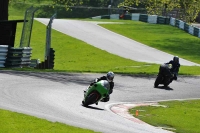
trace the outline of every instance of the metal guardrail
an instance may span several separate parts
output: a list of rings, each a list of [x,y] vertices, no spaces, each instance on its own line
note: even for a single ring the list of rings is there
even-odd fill
[[[2,67],[2,68],[6,66],[4,65],[5,63],[8,51],[8,45],[0,45],[0,67]]]
[[[32,47],[31,49],[31,47],[27,47],[19,48],[9,47],[8,49],[7,58],[5,63],[5,67],[19,67],[30,66],[31,62]]]

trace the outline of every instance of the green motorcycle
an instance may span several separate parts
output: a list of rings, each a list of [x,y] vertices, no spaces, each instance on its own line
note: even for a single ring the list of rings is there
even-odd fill
[[[84,98],[82,102],[82,105],[86,107],[89,105],[94,104],[98,104],[98,102],[104,98],[109,95],[110,85],[108,81],[106,80],[102,80],[98,82],[93,84],[93,85],[88,87],[86,91],[84,93]]]

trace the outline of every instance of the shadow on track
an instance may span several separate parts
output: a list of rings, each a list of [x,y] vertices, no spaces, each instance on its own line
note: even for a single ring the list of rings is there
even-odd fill
[[[174,89],[168,86],[167,87],[163,86],[159,86],[154,88],[161,89],[170,90],[168,91],[172,90]]]
[[[69,82],[74,83],[80,84],[83,85],[87,85],[91,83],[94,79],[92,79],[89,77],[85,77],[83,78],[81,73],[64,73],[48,72],[39,72],[23,71],[0,71],[1,73],[5,73],[10,75],[14,75],[28,77],[28,76],[30,77],[34,77],[50,80],[55,82],[59,82],[64,84],[68,84]]]
[[[103,112],[104,109],[96,107],[90,106],[85,107],[85,106],[82,105],[82,106],[86,108],[98,110],[102,110]]]

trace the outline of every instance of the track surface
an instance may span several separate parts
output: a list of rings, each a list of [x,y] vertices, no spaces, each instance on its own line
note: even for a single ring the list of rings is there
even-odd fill
[[[176,99],[199,98],[200,93],[199,86],[199,77],[179,77],[179,81],[171,83],[170,88],[153,88],[155,77],[135,77],[124,75],[115,75],[115,89],[109,102],[105,103],[100,102],[99,105],[93,105],[88,108],[83,107],[81,103],[83,96],[83,91],[93,79],[103,75],[101,74],[64,74],[42,73],[19,72],[1,71],[0,78],[1,87],[0,88],[0,108],[8,109],[43,118],[53,121],[57,121],[76,126],[102,132],[111,133],[120,133],[124,132],[129,133],[161,133],[167,132],[143,123],[134,122],[112,112],[109,109],[114,103],[129,102],[133,103],[149,101]]]

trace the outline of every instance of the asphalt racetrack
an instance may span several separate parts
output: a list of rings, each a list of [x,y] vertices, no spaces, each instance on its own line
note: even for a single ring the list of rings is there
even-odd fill
[[[171,83],[169,88],[153,88],[155,77],[134,77],[126,75],[120,75],[116,74],[115,79],[115,86],[114,91],[109,102],[105,103],[101,102],[97,105],[92,105],[88,108],[82,106],[81,102],[83,98],[83,91],[93,79],[102,75],[103,74],[71,74],[39,73],[21,72],[5,71],[1,71],[0,78],[1,85],[0,90],[0,108],[7,109],[43,118],[53,121],[57,121],[71,125],[91,129],[97,131],[108,133],[165,133],[166,131],[154,127],[147,124],[134,122],[114,113],[110,111],[110,107],[115,104],[124,103],[141,103],[149,101],[153,101],[174,99],[178,99],[199,98],[200,93],[199,86],[199,81],[200,77],[179,77],[178,81]]]
[[[104,74],[74,73],[39,73],[25,72],[5,71],[1,71],[0,78],[1,87],[0,88],[0,108],[19,112],[35,116],[40,118],[44,118],[51,121],[56,121],[79,127],[90,129],[101,132],[110,133],[167,133],[168,131],[145,124],[127,119],[116,113],[111,111],[112,108],[119,104],[131,104],[153,102],[162,100],[183,99],[188,99],[199,98],[200,92],[199,88],[200,82],[199,84],[200,77],[187,77],[179,76],[177,81],[173,81],[168,88],[161,87],[157,88],[152,87],[156,77],[138,77],[127,75],[115,74],[115,87],[112,95],[110,101],[106,103],[100,102],[99,105],[92,105],[87,108],[82,106],[81,102],[83,98],[83,91],[89,84],[92,80],[103,75]],[[172,55],[165,56],[165,52],[162,60],[171,60]],[[187,65],[196,65],[196,64],[185,60],[181,60],[182,65],[182,61]],[[55,20],[52,27],[56,24],[57,20]],[[153,56],[151,60],[149,57],[149,62],[152,62]],[[156,59],[158,63],[162,61]],[[109,33],[113,35],[113,32]],[[146,47],[143,44],[142,47]],[[141,52],[144,49],[140,49]],[[164,53],[158,51],[158,53]],[[76,31],[75,29],[72,33]],[[145,57],[141,57],[141,59]]]

